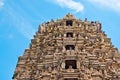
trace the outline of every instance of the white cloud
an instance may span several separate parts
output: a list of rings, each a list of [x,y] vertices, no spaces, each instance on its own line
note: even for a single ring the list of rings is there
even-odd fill
[[[84,10],[84,6],[79,2],[77,2],[73,0],[54,0],[55,3],[62,7],[65,7],[71,9],[76,11],[74,12],[82,12]]]
[[[4,4],[3,0],[0,0],[0,8],[4,6]]]
[[[120,12],[120,0],[88,0],[91,2],[97,5],[98,6],[100,6],[104,8],[108,8],[113,10],[117,12]]]

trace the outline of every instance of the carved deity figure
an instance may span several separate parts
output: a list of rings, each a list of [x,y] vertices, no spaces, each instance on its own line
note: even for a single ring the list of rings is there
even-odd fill
[[[78,33],[78,38],[81,39],[83,39],[83,37],[79,34]]]
[[[48,71],[51,72],[52,71],[52,67],[50,66],[49,65]]]
[[[75,51],[78,53],[79,52],[77,44],[75,47]]]
[[[46,31],[46,23],[43,23],[40,27],[40,32],[42,33]]]
[[[65,62],[63,62],[61,66],[63,68],[65,68]]]
[[[118,66],[117,62],[113,62],[111,65],[111,71],[115,73],[118,68]]]
[[[55,50],[54,56],[56,60],[57,58],[57,60],[60,59],[61,55],[62,55],[58,48]]]
[[[63,54],[66,50],[64,45],[62,50]]]
[[[80,67],[80,63],[81,62],[77,61],[77,66],[78,70]]]
[[[96,21],[97,32],[100,32],[101,30],[101,23],[97,22]]]
[[[85,18],[84,23],[87,24],[88,22],[87,18]]]
[[[67,68],[67,72],[74,72],[74,70],[71,65],[70,65],[68,69]]]
[[[82,27],[82,26],[81,22],[79,25],[78,23],[78,27]]]
[[[64,34],[64,37],[66,37],[66,34]]]
[[[67,50],[67,55],[74,55],[74,50],[72,48],[71,46],[69,50]]]
[[[108,75],[106,70],[104,70],[104,74],[105,78],[108,78]]]

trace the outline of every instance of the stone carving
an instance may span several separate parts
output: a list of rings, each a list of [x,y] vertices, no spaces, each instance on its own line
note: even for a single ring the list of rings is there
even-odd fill
[[[60,54],[58,49],[56,49],[54,55],[54,59],[57,60],[60,58],[61,52]]]
[[[80,66],[80,61],[77,61],[77,67],[79,70]]]
[[[52,71],[52,67],[50,66],[49,65],[48,71],[51,72]]]
[[[74,55],[74,49],[73,51],[71,47],[69,48],[71,49],[66,51],[67,55]]]
[[[65,63],[63,62],[61,66],[63,68],[65,68]]]
[[[62,50],[63,54],[66,50],[64,45]]]
[[[101,30],[101,23],[97,22],[96,21],[97,32],[100,32]]]
[[[74,70],[71,65],[70,65],[68,69],[67,68],[67,72],[74,72]]]
[[[50,22],[44,23],[40,26],[38,31],[34,37],[35,38],[31,40],[30,48],[26,49],[23,56],[19,57],[17,65],[13,76],[13,80],[66,80],[66,78],[72,80],[70,79],[81,80],[119,80],[120,76],[120,66],[119,68],[120,62],[120,55],[118,49],[113,46],[110,40],[105,33],[101,29],[102,26],[100,22],[96,22],[92,21],[91,24],[86,18],[84,22],[83,20],[77,19],[72,15],[68,13],[63,19],[59,19],[56,21],[51,20]],[[67,34],[73,32],[72,37]],[[72,46],[74,47],[66,47],[66,45]],[[71,23],[66,23],[69,22]]]
[[[40,32],[42,33],[46,31],[46,24],[44,22],[40,27]]]

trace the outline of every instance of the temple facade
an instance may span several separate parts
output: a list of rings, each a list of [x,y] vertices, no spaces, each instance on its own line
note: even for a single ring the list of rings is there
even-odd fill
[[[56,21],[52,20],[51,21],[46,23],[42,23],[39,27],[39,28],[34,37],[35,38],[31,40],[30,47],[27,49],[25,49],[23,56],[20,56],[17,63],[15,71],[14,70],[13,80],[120,80],[120,54],[117,48],[114,47],[111,42],[111,39],[107,37],[107,36],[104,31],[100,30],[102,26],[100,22],[96,21],[88,21],[86,18],[83,22],[81,19],[76,19],[75,16],[71,15],[72,14],[68,14],[62,19],[57,19]]]

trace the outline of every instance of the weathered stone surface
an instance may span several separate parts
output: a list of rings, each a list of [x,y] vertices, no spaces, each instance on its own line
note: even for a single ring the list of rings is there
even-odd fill
[[[117,48],[114,47],[111,42],[110,38],[107,38],[106,34],[101,29],[102,26],[100,22],[95,22],[93,21],[89,22],[86,18],[84,22],[83,20],[77,19],[73,16],[74,15],[68,14],[62,19],[58,19],[57,21],[51,20],[50,22],[44,23],[40,25],[38,31],[34,37],[35,38],[31,40],[30,48],[26,49],[23,55],[24,56],[19,57],[17,65],[13,76],[13,80],[120,80],[120,54]]]

